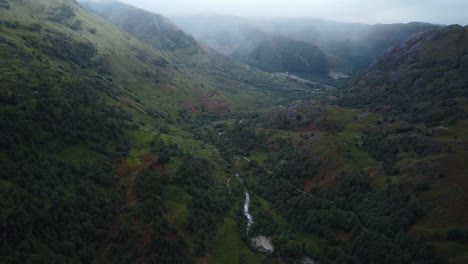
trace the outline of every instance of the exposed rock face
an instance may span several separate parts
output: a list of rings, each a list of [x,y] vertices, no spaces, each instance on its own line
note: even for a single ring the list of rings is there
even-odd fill
[[[270,237],[262,236],[258,236],[256,237],[251,239],[252,245],[257,248],[261,251],[272,253],[274,252],[274,247],[272,243],[272,241]]]
[[[301,263],[304,264],[317,264],[319,263],[306,256],[301,260]]]

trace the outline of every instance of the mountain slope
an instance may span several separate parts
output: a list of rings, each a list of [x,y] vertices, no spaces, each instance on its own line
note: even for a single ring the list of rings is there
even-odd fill
[[[169,183],[160,181],[166,165],[177,171],[191,162],[192,170],[177,179],[190,181],[184,177],[200,177],[199,181],[190,185],[191,197],[223,197],[216,189],[217,180],[209,172],[222,165],[213,165],[208,159],[219,159],[215,151],[195,140],[192,134],[183,130],[184,116],[181,101],[193,99],[195,82],[181,72],[164,56],[86,10],[72,0],[25,0],[21,1],[4,1],[0,11],[0,118],[1,122],[0,185],[0,257],[4,263],[51,263],[132,262],[137,259],[162,263],[189,262],[195,254],[186,246],[193,243],[180,232],[191,232],[182,227],[174,227],[172,211],[167,212],[166,202],[170,202]],[[200,221],[214,228],[225,211],[226,203],[215,204],[219,210],[214,213],[195,206],[189,217],[196,212],[198,218],[190,222],[198,227]],[[202,238],[197,240],[197,245],[202,249],[207,242]],[[187,197],[184,184],[175,189]],[[204,201],[211,206],[217,201],[209,199]],[[157,247],[160,251],[146,250]],[[172,252],[169,256],[160,252]],[[213,232],[209,227],[204,232]]]
[[[465,107],[468,90],[468,81],[465,76],[468,69],[468,28],[454,25],[421,34],[409,40],[403,44],[386,52],[372,67],[347,84],[341,102],[346,105],[359,106],[382,111],[411,122],[440,123],[452,122],[457,119],[466,117],[466,111]]]
[[[257,69],[235,61],[199,44],[168,20],[162,16],[116,1],[95,2],[83,1],[84,6],[116,25],[160,53],[164,54],[181,70],[205,86],[205,90],[208,88],[222,94],[222,98],[228,106],[228,110],[237,111],[247,111],[278,104],[292,96],[298,98],[305,96],[311,96],[311,88],[322,88],[320,84],[302,83],[284,76],[270,74]],[[194,105],[193,110],[207,108],[208,104],[200,105],[195,101],[190,101],[188,105]],[[259,101],[255,99],[260,94],[264,100]],[[169,43],[163,45],[162,41]],[[168,46],[173,47],[168,50]]]
[[[148,46],[83,8],[74,0],[24,0],[20,1],[3,1],[0,10],[0,111],[1,128],[0,177],[0,256],[4,263],[61,263],[122,262],[189,263],[206,255],[211,238],[233,205],[222,187],[229,175],[230,165],[220,157],[218,149],[199,140],[192,127],[233,111],[245,111],[273,106],[287,100],[304,96],[314,96],[309,86],[294,81],[245,68],[215,54],[215,60],[203,55],[193,60],[202,66],[199,73],[180,63],[182,57],[163,49]],[[239,246],[249,258],[259,259],[239,239]]]
[[[190,36],[186,34],[174,24],[163,16],[149,12],[145,10],[136,8],[116,1],[96,2],[80,1],[83,6],[91,10],[108,21],[122,29],[141,41],[149,45],[153,48],[169,55],[180,53],[190,54],[197,53],[200,48],[194,39]],[[182,56],[183,54],[178,55]]]
[[[468,186],[465,172],[468,168],[465,161],[468,156],[466,144],[468,124],[467,117],[468,79],[466,73],[468,69],[468,26],[453,25],[432,30],[415,36],[404,43],[388,51],[369,69],[351,80],[342,88],[339,103],[343,106],[354,107],[383,116],[364,131],[363,146],[373,155],[387,165],[389,174],[395,174],[406,188],[420,194],[415,196],[419,199],[425,211],[425,215],[419,223],[411,229],[412,233],[422,235],[435,241],[440,253],[453,258],[455,263],[466,263],[466,240],[453,237],[452,232],[456,233],[466,228],[468,217],[465,213],[467,209]],[[453,251],[447,250],[453,246]]]
[[[106,232],[120,198],[115,188],[118,183],[113,172],[112,159],[125,154],[126,145],[125,131],[130,125],[131,116],[120,108],[119,96],[130,93],[120,89],[112,80],[111,63],[106,56],[113,53],[105,46],[122,41],[118,52],[127,51],[132,47],[146,55],[148,61],[161,62],[166,61],[156,54],[150,53],[135,41],[109,26],[90,22],[94,19],[71,1],[10,1],[8,9],[0,9],[1,19],[0,41],[1,49],[1,106],[0,117],[2,121],[1,188],[2,211],[0,215],[2,239],[0,243],[2,259],[5,263],[37,262],[90,262]],[[127,59],[137,71],[149,67],[133,55]],[[108,32],[107,38],[96,38],[104,32]],[[96,35],[87,30],[94,27]],[[74,163],[82,158],[83,163]],[[98,40],[101,45],[95,45]]]

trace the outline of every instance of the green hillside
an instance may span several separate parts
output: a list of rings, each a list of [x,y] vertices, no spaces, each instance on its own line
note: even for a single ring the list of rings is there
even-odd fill
[[[189,128],[198,121],[191,119],[197,116],[208,119],[234,111],[267,108],[296,97],[313,96],[308,86],[285,78],[247,70],[221,59],[202,64],[209,70],[220,72],[232,68],[214,79],[189,70],[162,50],[153,49],[85,10],[72,0],[32,1],[3,1],[0,11],[0,56],[1,146],[1,228],[0,255],[5,263],[53,262],[90,263],[132,262],[138,259],[167,263],[186,262],[207,254],[209,238],[226,213],[225,191],[217,188],[227,172],[216,149],[198,140]],[[263,101],[255,99],[264,93]],[[180,193],[188,199],[179,200]],[[197,200],[204,200],[201,206]]]
[[[2,174],[0,182],[2,207],[0,215],[2,239],[1,244],[2,263],[52,262],[89,263],[95,258],[109,233],[109,227],[116,223],[116,217],[125,205],[125,182],[115,174],[115,161],[127,158],[135,149],[137,143],[129,136],[139,129],[143,130],[170,127],[180,109],[177,98],[188,98],[187,92],[192,84],[175,71],[169,61],[132,38],[79,7],[75,1],[10,1],[8,7],[0,9],[1,17],[0,37],[1,47],[1,129],[2,147],[1,162]]]
[[[365,108],[383,112],[410,122],[422,122],[435,125],[455,122],[458,119],[466,117],[466,111],[465,107],[467,95],[467,82],[466,75],[468,64],[468,31],[466,27],[454,25],[421,34],[409,40],[400,46],[388,51],[369,69],[349,82],[343,94],[342,100],[343,104]]]
[[[367,71],[338,88],[285,75],[267,73],[235,61],[201,45],[167,19],[156,14],[116,2],[88,6],[97,16],[73,0],[0,0],[0,263],[304,263],[310,260],[327,263],[466,263],[468,221],[466,166],[467,151],[466,80],[467,29],[460,26],[445,27],[421,34],[388,52]],[[322,52],[298,42],[278,41],[258,51],[266,67],[293,67],[305,58],[319,62],[308,70],[318,73],[327,65]],[[286,51],[286,60],[267,61],[276,46]],[[257,241],[271,242],[274,250],[258,245]]]
[[[231,111],[251,111],[280,104],[292,98],[300,98],[304,96],[311,96],[310,88],[322,88],[320,84],[312,85],[306,85],[291,80],[284,76],[272,75],[261,70],[255,69],[224,56],[196,42],[193,37],[185,33],[173,23],[163,16],[116,1],[93,2],[83,1],[84,6],[93,12],[117,26],[156,51],[162,53],[182,71],[193,79],[203,84],[209,90],[208,94],[212,94],[214,89],[218,93],[222,93],[222,103],[229,109],[213,109],[222,112]],[[189,108],[197,111],[203,108],[210,108],[214,104],[219,104],[218,100],[209,100],[215,102],[205,102],[206,93],[202,92],[197,99],[188,102]],[[256,100],[261,95],[262,100]],[[200,105],[197,101],[203,101]]]
[[[190,36],[185,33],[173,23],[169,20],[161,15],[152,13],[117,1],[98,2],[88,1],[82,1],[83,6],[97,14],[106,20],[116,25],[120,28],[129,33],[142,42],[147,44],[156,50],[167,53],[167,55],[174,55],[183,53],[187,56],[198,52],[200,48],[197,42]]]

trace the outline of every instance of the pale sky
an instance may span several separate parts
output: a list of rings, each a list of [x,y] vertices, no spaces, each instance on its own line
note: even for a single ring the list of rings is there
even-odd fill
[[[442,24],[455,24],[468,25],[468,0],[348,0],[232,0],[120,0],[122,1],[163,15],[170,16],[205,14],[216,14],[263,18],[288,17],[310,17],[321,18],[345,22],[380,23],[389,23],[419,21]]]

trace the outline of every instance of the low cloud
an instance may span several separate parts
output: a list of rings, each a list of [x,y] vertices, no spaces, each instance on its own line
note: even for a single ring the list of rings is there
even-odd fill
[[[193,15],[204,13],[242,16],[247,17],[269,18],[274,17],[314,17],[346,22],[377,23],[390,23],[419,21],[442,24],[468,24],[468,1],[464,0],[383,0],[379,1],[371,0],[274,0],[160,0],[120,0],[123,2],[155,12],[170,16]]]

